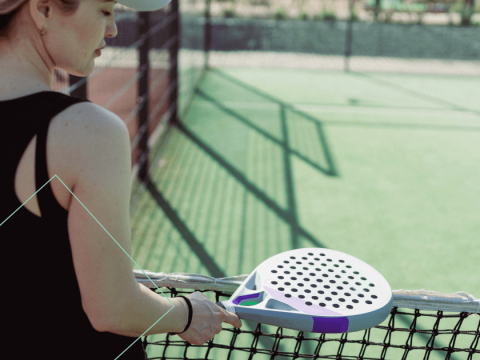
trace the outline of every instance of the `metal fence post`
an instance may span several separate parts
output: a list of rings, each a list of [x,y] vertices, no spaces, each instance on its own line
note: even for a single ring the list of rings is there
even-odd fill
[[[205,18],[204,37],[204,43],[205,61],[205,65],[208,69],[209,67],[209,53],[211,46],[211,19],[210,14],[211,0],[206,0]]]
[[[169,100],[169,109],[170,111],[169,124],[176,124],[180,121],[178,118],[178,95],[179,85],[178,68],[179,52],[181,37],[180,25],[179,0],[173,0],[171,3],[171,12],[169,16],[174,16],[170,26],[170,34],[169,38],[175,38],[169,50],[170,61],[169,78],[171,89]]]
[[[139,78],[137,103],[139,103],[139,108],[138,127],[140,134],[139,146],[140,156],[139,163],[140,161],[139,177],[142,182],[146,179],[149,167],[148,160],[149,151],[148,146],[148,127],[149,91],[149,72],[150,68],[149,61],[149,57],[150,41],[148,33],[150,26],[149,12],[138,12],[138,32],[140,37],[145,35],[145,39],[138,49],[139,61],[139,68],[138,70],[141,74]],[[140,72],[144,69],[143,73]]]
[[[350,16],[347,25],[346,35],[345,52],[345,71],[348,72],[350,71],[350,58],[352,51],[352,46],[353,28],[353,24],[354,12],[353,14],[354,6],[354,0],[349,0],[349,6]]]

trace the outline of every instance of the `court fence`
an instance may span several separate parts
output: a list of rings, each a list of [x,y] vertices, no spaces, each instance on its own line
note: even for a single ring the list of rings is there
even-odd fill
[[[308,1],[290,3],[299,13],[297,19],[291,19],[286,11],[277,11],[267,19],[254,14],[242,16],[224,10],[219,17],[219,9],[236,9],[246,1],[174,0],[169,5],[156,12],[135,12],[116,4],[116,19],[118,30],[117,38],[106,38],[107,46],[103,55],[97,59],[97,66],[90,76],[81,78],[69,75],[61,70],[56,70],[53,82],[53,88],[81,98],[86,98],[114,112],[128,125],[132,147],[132,178],[144,179],[149,169],[149,150],[168,126],[176,123],[184,117],[199,85],[209,67],[224,66],[293,67],[343,71],[364,72],[431,73],[476,76],[480,76],[480,28],[470,21],[477,15],[474,11],[480,10],[471,0],[433,2],[411,2],[368,0],[334,0],[331,4],[347,4],[343,17],[323,11],[320,16],[309,16],[297,9],[313,3]],[[394,15],[417,13],[422,20],[422,14],[443,15],[456,6],[463,20],[451,25],[423,24],[419,21],[397,20]],[[280,0],[249,1],[246,8],[280,5]],[[371,14],[366,18],[358,14]]]

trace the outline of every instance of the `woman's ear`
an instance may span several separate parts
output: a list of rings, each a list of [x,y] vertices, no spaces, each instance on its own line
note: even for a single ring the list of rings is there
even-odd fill
[[[29,4],[29,8],[30,14],[39,32],[48,27],[48,23],[51,18],[52,14],[51,15],[52,9],[52,0],[30,0]]]

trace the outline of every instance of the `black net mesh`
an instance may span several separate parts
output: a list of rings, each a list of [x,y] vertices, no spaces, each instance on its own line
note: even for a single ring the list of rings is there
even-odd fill
[[[146,336],[143,340],[149,359],[276,359],[401,359],[459,359],[474,360],[480,357],[479,343],[480,339],[480,316],[468,313],[455,313],[439,311],[423,311],[393,307],[389,317],[381,324],[368,330],[345,334],[319,334],[295,331],[243,320],[243,325],[240,330],[224,323],[222,332],[211,341],[203,345],[192,345],[177,336],[161,335]],[[232,295],[216,291],[201,291],[214,302],[226,300]],[[170,288],[161,291],[167,296],[172,297],[193,292],[193,290],[184,290]],[[161,295],[160,291],[155,291]]]

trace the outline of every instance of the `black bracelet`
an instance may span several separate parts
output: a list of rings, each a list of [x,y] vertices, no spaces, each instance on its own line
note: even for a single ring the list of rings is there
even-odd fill
[[[193,313],[193,309],[190,301],[187,297],[183,296],[177,296],[184,298],[187,303],[189,309],[189,313],[188,320],[187,324],[183,332],[179,333],[174,333],[170,332],[169,335],[176,335],[181,334],[188,330],[188,329],[190,326],[192,318]]]

